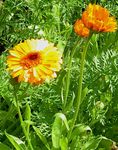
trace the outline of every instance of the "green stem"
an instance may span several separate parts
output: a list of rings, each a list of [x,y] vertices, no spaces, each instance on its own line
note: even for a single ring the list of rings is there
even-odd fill
[[[80,107],[81,101],[82,87],[83,76],[85,61],[86,53],[88,48],[89,42],[91,38],[91,36],[87,39],[86,44],[83,50],[81,58],[80,73],[79,82],[77,95],[76,100],[76,104],[75,113],[73,118],[73,122],[72,122],[70,130],[68,135],[69,139],[71,135],[73,129],[78,116],[78,114]]]
[[[68,94],[69,92],[70,83],[71,69],[72,63],[72,59],[75,53],[76,48],[79,42],[79,41],[78,39],[74,46],[71,53],[68,65],[68,69],[66,79],[66,89],[65,94],[64,105],[64,109],[66,107]],[[80,43],[81,45],[82,40]]]
[[[20,109],[19,104],[20,103],[16,102],[18,113],[21,124],[23,131],[29,146],[31,150],[33,150],[33,148],[28,135],[23,123],[23,120]]]
[[[28,145],[30,149],[31,150],[33,150],[32,144],[31,144],[29,136],[25,128],[23,119],[21,113],[18,100],[17,95],[16,95],[17,93],[14,88],[14,94],[16,105],[16,107],[18,112],[19,118],[23,132],[26,138]]]

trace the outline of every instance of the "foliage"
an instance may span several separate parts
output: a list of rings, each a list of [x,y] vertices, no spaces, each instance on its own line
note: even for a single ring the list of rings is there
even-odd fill
[[[0,59],[0,149],[5,150],[13,149],[22,150],[28,150],[29,148],[22,131],[18,115],[17,108],[14,96],[14,86],[18,99],[19,97],[20,108],[23,119],[23,126],[25,126],[28,135],[35,150],[57,150],[68,150],[66,149],[74,150],[78,149],[85,150],[111,150],[113,147],[117,149],[118,139],[118,103],[117,105],[118,94],[118,30],[114,33],[110,33],[94,34],[91,39],[90,44],[88,48],[84,72],[83,82],[82,101],[80,106],[79,115],[77,119],[77,123],[74,127],[72,134],[69,137],[69,133],[72,123],[72,118],[75,112],[76,105],[74,102],[76,97],[78,85],[78,80],[80,76],[80,72],[81,54],[83,49],[84,41],[78,46],[72,59],[70,87],[67,99],[67,105],[64,110],[63,99],[65,98],[67,74],[69,69],[68,65],[69,63],[71,53],[74,45],[79,38],[75,34],[73,31],[73,25],[76,19],[81,17],[81,14],[83,10],[90,1],[89,0],[83,1],[73,0],[64,1],[52,0],[46,1],[48,0],[5,0],[4,2],[0,1],[0,50],[1,54]],[[26,39],[31,39],[34,38],[44,38],[54,43],[63,54],[63,62],[62,69],[55,80],[39,85],[33,86],[26,83],[17,84],[10,76],[6,68],[6,59],[8,54],[7,50],[16,44]],[[118,11],[118,1],[102,0],[98,0],[97,2],[111,11],[111,13],[117,17]]]

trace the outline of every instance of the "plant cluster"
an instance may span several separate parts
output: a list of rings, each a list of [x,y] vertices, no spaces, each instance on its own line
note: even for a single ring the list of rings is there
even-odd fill
[[[72,150],[118,150],[118,106],[117,102],[118,96],[118,35],[117,27],[118,1],[102,0],[74,0],[62,1],[56,0],[5,0],[4,2],[0,1],[0,59],[0,150]]]

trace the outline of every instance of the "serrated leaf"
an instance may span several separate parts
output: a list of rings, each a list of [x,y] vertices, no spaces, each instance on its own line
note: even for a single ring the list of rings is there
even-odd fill
[[[41,132],[40,129],[34,126],[33,127],[33,128],[40,139],[48,150],[50,150],[50,147],[47,141],[47,140]]]

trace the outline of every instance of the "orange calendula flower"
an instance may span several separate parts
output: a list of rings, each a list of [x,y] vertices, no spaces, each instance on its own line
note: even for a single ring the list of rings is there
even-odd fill
[[[98,32],[114,32],[117,28],[117,23],[114,17],[110,17],[110,15],[109,11],[105,8],[101,7],[100,5],[90,4],[89,4],[86,10],[83,12],[82,16],[82,20],[85,26],[90,29]]]
[[[74,29],[75,33],[82,37],[88,37],[89,35],[89,29],[86,27],[85,26],[83,23],[81,19],[79,19],[75,22],[74,26]]]
[[[33,40],[26,40],[23,42],[17,45],[9,51],[10,54],[7,59],[8,69],[11,73],[12,77],[15,78],[17,77],[19,82],[23,81],[26,82],[37,84],[39,84],[45,81],[45,80],[49,80],[56,77],[56,71],[59,71],[61,63],[62,63],[61,54],[53,44],[48,42],[47,40],[41,39],[40,40],[36,39],[37,40],[31,39]]]

